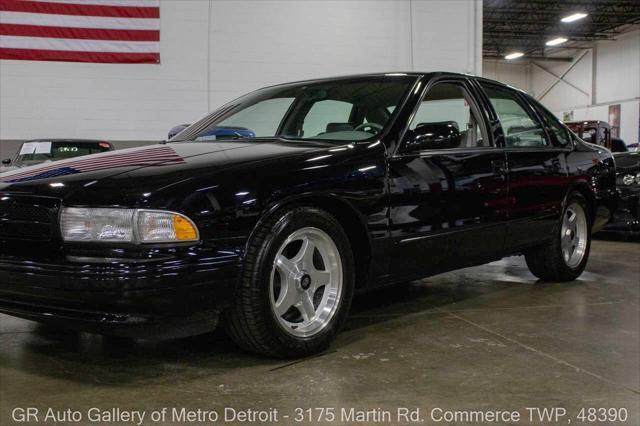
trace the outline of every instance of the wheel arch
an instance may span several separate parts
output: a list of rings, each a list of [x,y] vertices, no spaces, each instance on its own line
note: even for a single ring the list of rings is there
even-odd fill
[[[578,193],[584,197],[587,203],[589,219],[591,226],[594,222],[596,217],[596,198],[593,192],[589,187],[588,182],[580,181],[576,182],[569,187],[563,201],[563,211],[567,204],[569,196],[574,192]]]
[[[292,196],[273,204],[265,210],[251,232],[246,244],[250,243],[257,229],[269,218],[284,210],[299,206],[306,206],[319,208],[333,215],[342,226],[349,240],[352,250],[355,263],[356,275],[355,285],[358,289],[367,279],[371,261],[372,248],[366,224],[362,216],[350,202],[334,194],[303,194]]]

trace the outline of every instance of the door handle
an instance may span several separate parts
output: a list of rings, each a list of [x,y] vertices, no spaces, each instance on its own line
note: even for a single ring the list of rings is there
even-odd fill
[[[507,172],[506,167],[506,162],[503,160],[492,160],[491,163],[492,171],[494,174],[498,174],[502,176],[503,178],[505,177]]]

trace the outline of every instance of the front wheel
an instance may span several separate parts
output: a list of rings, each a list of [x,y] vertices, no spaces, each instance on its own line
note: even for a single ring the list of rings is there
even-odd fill
[[[591,228],[586,201],[580,193],[572,193],[568,198],[561,220],[552,241],[545,245],[531,249],[524,254],[528,268],[537,277],[546,281],[572,281],[579,277],[585,269],[589,254],[591,241]]]
[[[354,283],[354,262],[349,241],[342,227],[334,217],[325,211],[311,207],[296,207],[269,219],[258,229],[248,246],[242,282],[236,292],[233,306],[227,316],[227,329],[232,338],[242,347],[253,352],[280,357],[299,357],[314,354],[327,347],[344,322],[350,306]]]

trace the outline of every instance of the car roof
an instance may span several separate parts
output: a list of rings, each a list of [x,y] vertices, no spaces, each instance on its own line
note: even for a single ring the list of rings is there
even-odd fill
[[[467,77],[489,82],[513,89],[523,93],[527,93],[519,89],[500,82],[471,74],[445,71],[432,71],[428,72],[412,71],[389,71],[391,72],[370,73],[346,75],[335,76],[320,78],[295,81],[266,86],[262,89],[301,85],[299,84],[311,84],[338,81],[365,79],[402,76],[406,76],[418,78],[423,77],[429,78],[445,76]]]

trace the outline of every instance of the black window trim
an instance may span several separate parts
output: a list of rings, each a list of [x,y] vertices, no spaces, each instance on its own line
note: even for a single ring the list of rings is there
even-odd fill
[[[519,100],[524,109],[533,115],[537,120],[543,131],[547,144],[543,146],[533,147],[512,147],[506,146],[506,134],[500,120],[498,122],[502,133],[504,149],[507,151],[515,151],[519,152],[529,150],[535,151],[546,150],[551,150],[566,149],[566,146],[556,145],[554,141],[555,139],[550,133],[546,121],[537,110],[534,104],[529,101],[529,96],[520,90],[509,86],[484,79],[479,79],[478,84],[484,95],[490,100],[489,96],[484,89],[485,86],[490,86],[514,94],[515,98]],[[488,107],[491,108],[495,116],[499,117],[490,101]]]
[[[568,143],[564,145],[557,141],[552,127],[544,113],[548,114],[555,117],[556,116],[539,102],[528,95],[525,96],[525,98],[531,106],[538,114],[541,118],[548,134],[553,142],[556,148],[569,149],[573,147],[573,141],[571,135],[571,130],[561,122],[558,120],[566,134],[566,136],[569,141]]]

